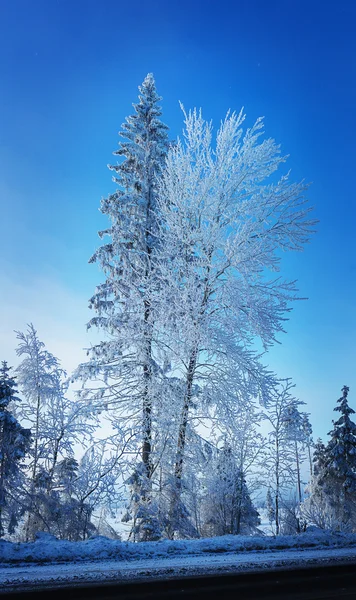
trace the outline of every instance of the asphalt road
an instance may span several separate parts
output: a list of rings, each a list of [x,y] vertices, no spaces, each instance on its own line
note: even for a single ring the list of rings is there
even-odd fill
[[[176,579],[117,584],[111,583],[86,586],[82,585],[54,589],[50,588],[0,594],[1,600],[6,597],[13,600],[21,599],[26,600],[85,600],[134,600],[155,599],[160,600],[181,598],[185,600],[196,598],[204,600],[230,600],[260,599],[273,600],[319,600],[333,598],[347,599],[356,598],[356,562],[347,564],[298,569],[268,570],[237,574]]]

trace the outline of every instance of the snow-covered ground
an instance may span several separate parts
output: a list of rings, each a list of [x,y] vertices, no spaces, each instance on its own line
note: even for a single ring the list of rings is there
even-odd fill
[[[99,537],[83,542],[72,542],[56,540],[45,534],[40,535],[37,542],[22,544],[0,541],[0,589],[4,591],[47,585],[53,586],[89,582],[130,581],[141,579],[198,575],[293,566],[351,561],[356,563],[356,535],[315,532],[294,536],[281,536],[277,538],[262,536],[228,536],[185,541],[169,541],[134,544]]]

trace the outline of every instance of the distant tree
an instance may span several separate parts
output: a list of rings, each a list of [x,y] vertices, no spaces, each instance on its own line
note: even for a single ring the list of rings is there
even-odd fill
[[[294,440],[291,438],[290,431],[286,425],[286,420],[288,417],[289,408],[294,407],[296,400],[291,394],[291,390],[294,386],[289,379],[282,381],[269,396],[264,411],[264,415],[270,426],[269,435],[269,442],[266,448],[265,467],[266,477],[268,481],[268,486],[273,494],[274,502],[275,531],[276,535],[280,534],[281,517],[280,512],[283,496],[289,492],[296,479],[295,452],[295,447]]]
[[[26,333],[16,332],[19,343],[16,351],[18,356],[23,359],[16,371],[19,386],[24,397],[20,410],[21,417],[30,423],[33,437],[31,472],[31,480],[35,480],[39,467],[40,460],[44,457],[45,453],[43,442],[44,435],[43,418],[45,407],[50,400],[62,394],[62,377],[64,373],[57,358],[45,349],[44,343],[40,341],[34,326],[30,323]]]
[[[244,477],[249,483],[249,489],[260,489],[262,482],[262,477],[265,454],[265,449],[267,441],[265,437],[259,432],[259,427],[263,418],[263,413],[256,405],[254,400],[245,396],[241,398],[240,394],[235,394],[231,402],[225,402],[222,406],[220,402],[214,405],[212,413],[213,425],[213,431],[217,446],[221,445],[221,442],[227,442],[231,447],[238,466]]]
[[[337,421],[333,421],[333,429],[328,433],[331,437],[326,447],[324,472],[321,478],[321,483],[329,497],[331,506],[335,513],[338,524],[341,529],[356,528],[356,424],[352,421],[351,416],[356,412],[349,406],[348,397],[349,388],[345,385],[342,389],[342,395],[338,400],[338,405],[334,410],[341,413],[340,417]]]
[[[308,495],[301,506],[301,513],[306,522],[322,529],[333,529],[335,524],[333,520],[333,516],[330,508],[328,496],[326,492],[325,487],[322,483],[325,474],[326,458],[326,447],[319,437],[314,446],[313,463],[313,472],[308,487]]]
[[[313,460],[313,475],[321,475],[324,471],[327,459],[326,454],[326,449],[325,445],[321,439],[322,438],[318,438],[315,445],[314,449]]]
[[[96,426],[95,416],[89,406],[85,402],[69,400],[66,396],[67,389],[66,374],[57,358],[46,350],[44,343],[40,340],[32,323],[25,333],[17,332],[19,343],[17,354],[23,359],[16,370],[21,391],[24,397],[18,412],[22,419],[31,425],[33,441],[28,467],[30,483],[27,490],[27,501],[26,506],[27,518],[25,530],[26,539],[32,538],[39,529],[57,534],[62,508],[62,499],[59,488],[57,464],[67,458],[74,458],[74,444],[88,442]]]
[[[290,535],[299,534],[305,530],[308,523],[301,512],[301,505],[298,494],[291,494],[288,498],[284,498],[281,506],[280,517],[280,533],[283,535]]]
[[[215,468],[208,481],[206,499],[206,523],[213,535],[239,534],[243,533],[247,534],[255,531],[260,523],[258,511],[253,506],[243,474],[237,465],[236,461],[229,446],[225,445],[219,454]]]
[[[291,401],[286,408],[284,416],[284,425],[294,445],[295,462],[297,479],[297,490],[299,503],[301,503],[303,498],[302,493],[301,465],[305,458],[304,450],[306,441],[305,434],[305,422],[303,413],[300,413],[299,406],[306,404],[298,400]]]
[[[29,452],[31,430],[23,428],[12,413],[15,406],[20,400],[17,396],[16,382],[10,373],[11,369],[3,360],[0,371],[0,538],[5,532],[5,523],[9,533],[13,533],[20,510],[18,499],[20,490],[24,484],[24,460]]]
[[[325,446],[319,438],[315,446],[313,462],[314,468],[308,497],[302,508],[303,513],[308,521],[324,529],[355,531],[356,527],[356,426],[351,417],[356,412],[349,406],[348,399],[349,388],[345,385],[342,389],[342,395],[338,400],[334,410],[341,413],[340,419],[333,421],[333,429],[329,432],[330,440]]]
[[[312,432],[313,434],[312,426],[309,419],[308,415],[304,412],[303,417],[302,427],[304,435],[304,442],[306,446],[308,454],[309,466],[310,479],[312,478],[313,472],[312,455],[313,441]]]
[[[271,490],[269,487],[267,492],[266,499],[266,507],[268,519],[272,531],[272,529],[276,519],[275,503],[273,499]]]

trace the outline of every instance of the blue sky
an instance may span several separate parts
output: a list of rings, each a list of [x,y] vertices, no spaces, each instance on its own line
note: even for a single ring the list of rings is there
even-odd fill
[[[264,114],[267,134],[282,144],[282,152],[291,154],[288,164],[294,178],[313,182],[308,195],[319,221],[318,232],[304,253],[283,256],[283,275],[299,281],[300,294],[310,299],[295,305],[281,345],[272,350],[266,360],[282,377],[293,376],[299,397],[307,402],[316,434],[325,437],[334,415],[332,410],[344,384],[351,386],[350,402],[356,409],[356,266],[355,229],[356,207],[354,190],[356,103],[356,4],[351,0],[334,3],[318,0],[152,1],[124,2],[120,0],[8,0],[1,3],[0,36],[0,197],[1,201],[0,272],[0,357],[14,362],[14,329],[23,329],[31,319],[50,350],[57,353],[69,370],[86,357],[81,350],[90,341],[84,329],[88,318],[87,301],[101,277],[96,267],[87,263],[98,242],[96,232],[106,223],[98,211],[100,198],[114,189],[107,166],[118,141],[117,133],[137,96],[137,87],[148,71],[154,73],[165,117],[173,139],[183,128],[179,100],[188,108],[201,106],[205,117],[218,123],[228,109],[246,108],[248,125]]]

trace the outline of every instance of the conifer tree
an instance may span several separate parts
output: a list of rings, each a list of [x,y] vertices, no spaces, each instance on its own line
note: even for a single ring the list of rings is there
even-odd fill
[[[304,503],[302,511],[307,520],[324,529],[343,530],[356,530],[356,425],[350,417],[356,412],[348,405],[348,396],[349,388],[345,385],[342,389],[342,395],[338,400],[334,410],[342,414],[337,421],[333,421],[333,429],[328,433],[331,437],[326,447],[319,438],[315,445],[313,460],[314,464],[313,475],[310,487],[310,496]]]
[[[116,413],[135,414],[136,424],[142,431],[141,457],[146,477],[150,480],[152,473],[152,425],[154,405],[154,397],[157,392],[155,378],[157,367],[153,345],[153,333],[155,317],[155,295],[158,284],[154,269],[155,252],[159,244],[157,223],[159,218],[156,202],[157,190],[157,178],[162,168],[168,146],[167,126],[160,120],[161,112],[153,74],[148,74],[140,88],[139,102],[133,105],[136,112],[127,118],[120,133],[124,139],[114,154],[124,160],[108,167],[115,173],[113,180],[118,186],[117,191],[101,201],[101,212],[110,218],[110,227],[98,233],[100,237],[109,236],[110,241],[102,245],[94,254],[89,262],[97,262],[105,274],[105,281],[97,287],[89,305],[98,314],[89,322],[88,327],[98,327],[109,338],[89,350],[90,362],[80,366],[76,375],[86,381],[97,378],[104,380],[104,387],[83,390],[82,395],[98,401],[103,406],[115,408]],[[136,417],[141,406],[141,417]]]
[[[336,517],[340,528],[348,527],[352,527],[356,525],[356,424],[352,421],[351,416],[356,412],[348,405],[348,396],[349,388],[345,385],[342,389],[342,396],[337,400],[338,404],[334,410],[341,413],[340,419],[333,422],[333,429],[328,433],[331,437],[326,448],[326,457],[324,474],[321,480],[327,488],[327,492],[330,497],[331,503],[336,513]]]
[[[16,497],[18,489],[22,484],[23,474],[23,461],[29,449],[30,443],[30,430],[23,428],[14,416],[10,407],[10,403],[15,403],[19,401],[14,377],[12,377],[10,371],[11,369],[4,360],[0,370],[0,537],[5,533],[5,518],[7,521],[8,532],[12,533],[17,521],[18,507],[16,501]]]

